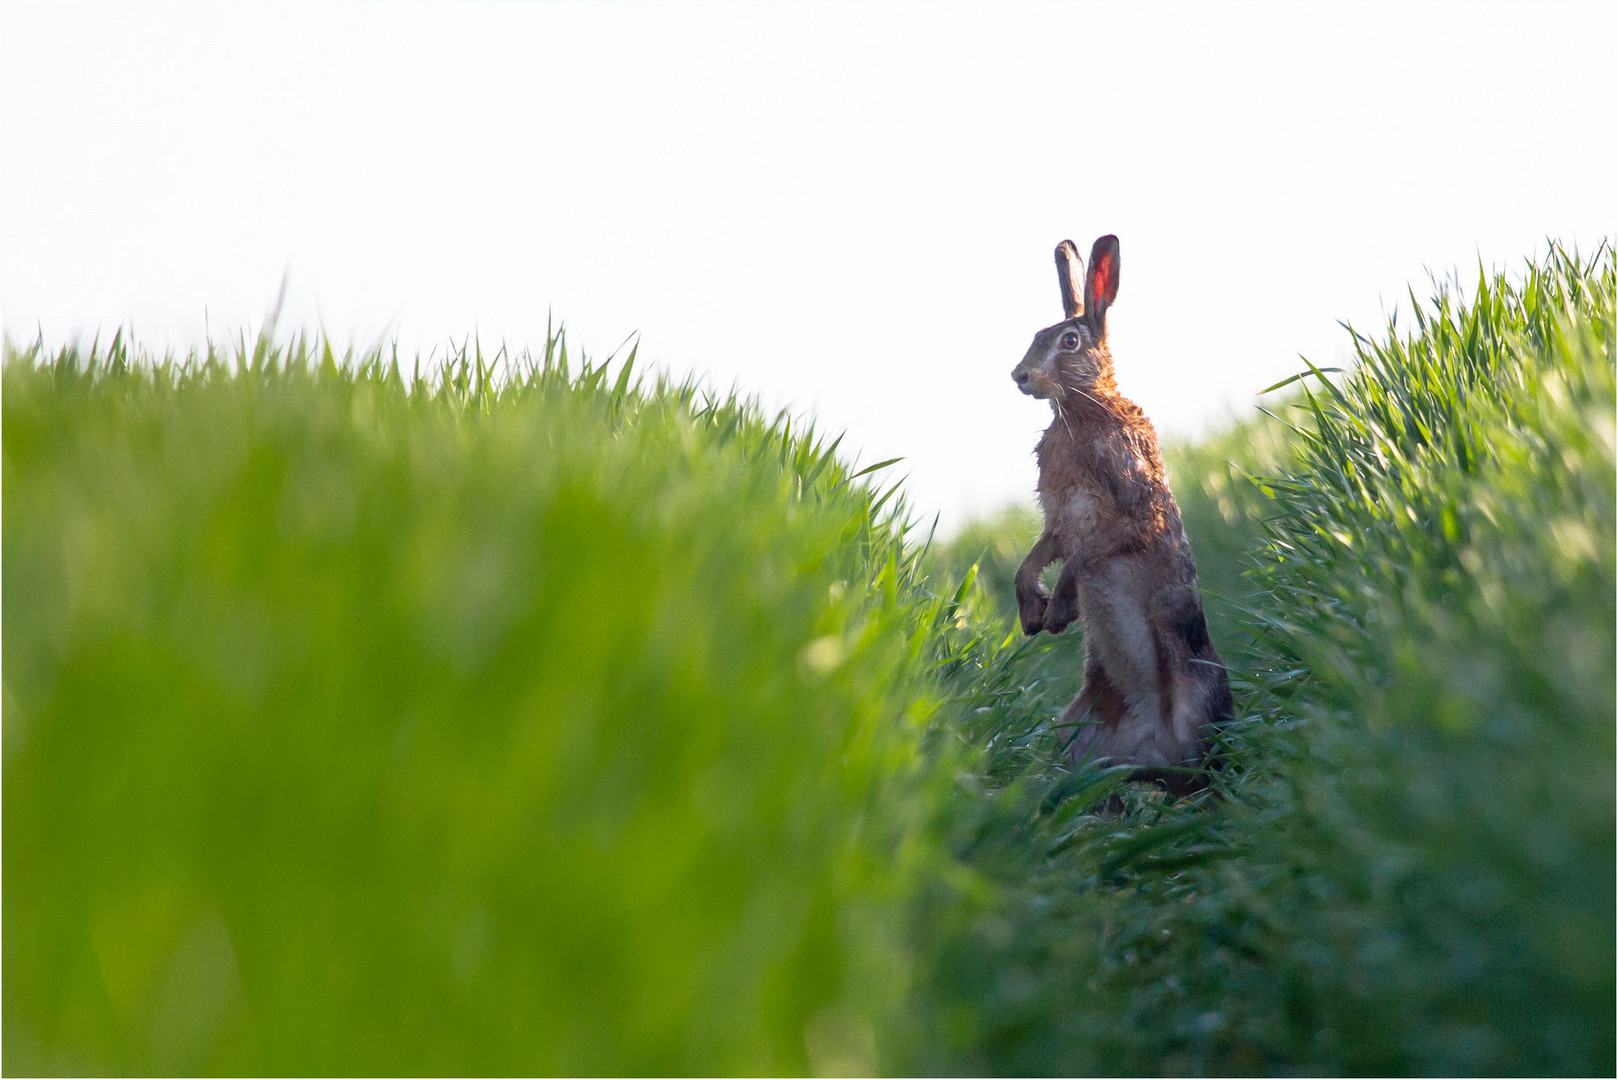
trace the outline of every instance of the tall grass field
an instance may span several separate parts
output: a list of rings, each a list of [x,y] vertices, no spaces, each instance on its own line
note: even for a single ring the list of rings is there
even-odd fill
[[[1350,371],[1305,370],[1241,426],[1167,455],[1238,704],[1211,791],[1175,804],[1114,770],[1066,766],[1052,724],[1077,687],[1078,634],[1022,640],[1011,617],[1010,575],[1039,527],[1027,510],[973,524],[943,543],[916,525],[889,462],[862,462],[803,421],[637,371],[633,355],[593,364],[554,335],[533,355],[460,349],[428,374],[390,354],[336,355],[323,340],[269,336],[187,357],[153,357],[125,338],[90,348],[7,347],[3,377],[3,1035],[6,1073],[543,1074],[1607,1073],[1614,1070],[1615,258],[1607,247],[1435,289],[1377,335],[1356,334]]]

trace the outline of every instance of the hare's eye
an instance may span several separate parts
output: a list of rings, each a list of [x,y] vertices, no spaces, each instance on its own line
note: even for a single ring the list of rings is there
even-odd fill
[[[1070,331],[1062,337],[1062,344],[1064,348],[1071,349],[1076,347],[1079,339],[1077,333]]]

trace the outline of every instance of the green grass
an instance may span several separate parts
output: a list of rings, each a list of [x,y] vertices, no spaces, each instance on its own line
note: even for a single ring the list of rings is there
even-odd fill
[[[1601,1072],[1614,1068],[1614,255],[1605,250],[1438,292],[1412,326],[1361,339],[1355,369],[1287,387],[1274,412],[1167,457],[1239,705],[1214,793],[1174,806],[1108,772],[1069,773],[1050,724],[1076,688],[1077,634],[1021,641],[1008,616],[1008,579],[1038,523],[1016,511],[930,550],[906,525],[902,497],[798,422],[568,355],[558,339],[536,358],[461,352],[429,379],[384,356],[336,357],[318,342],[242,343],[227,355],[151,360],[130,349],[9,350],[4,373],[4,1032],[8,1072],[596,1073]],[[1120,818],[1094,812],[1115,791],[1128,807]]]
[[[492,365],[462,354],[442,377],[414,383],[377,357],[346,367],[301,345],[158,366],[135,364],[119,343],[107,354],[16,355],[5,367],[5,1031],[8,1069],[25,1072],[784,1072],[873,1066],[872,1026],[903,972],[901,929],[919,823],[915,761],[936,698],[924,653],[937,610],[919,591],[892,514],[828,447],[738,400],[710,401],[689,386],[636,389],[628,368],[573,371],[558,344],[537,361]]]
[[[1311,378],[1301,412],[1301,469],[1274,485],[1281,512],[1271,522],[1253,621],[1282,669],[1254,702],[1276,723],[1307,722],[1281,769],[1277,804],[1289,810],[1267,837],[1267,862],[1291,878],[1264,888],[1298,914],[1276,962],[1311,988],[1298,1002],[1317,1030],[1311,1046],[1289,1032],[1277,1045],[1359,1071],[1568,1073],[1613,1069],[1614,937],[1614,262],[1610,248],[1585,265],[1557,251],[1519,284],[1482,278],[1465,305],[1449,290],[1416,311],[1413,332],[1359,341],[1359,366],[1339,387]]]

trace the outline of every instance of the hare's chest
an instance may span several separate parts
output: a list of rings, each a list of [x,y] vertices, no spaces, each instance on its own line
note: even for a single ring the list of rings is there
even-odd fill
[[[1055,532],[1069,544],[1081,544],[1101,528],[1107,509],[1106,495],[1091,484],[1075,480],[1065,484],[1048,488],[1042,483],[1039,493],[1048,529]]]

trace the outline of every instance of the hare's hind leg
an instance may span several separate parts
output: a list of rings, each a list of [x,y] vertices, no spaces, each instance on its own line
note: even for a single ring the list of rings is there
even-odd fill
[[[1068,758],[1075,765],[1088,758],[1107,761],[1110,739],[1125,716],[1126,701],[1093,655],[1086,658],[1083,684],[1079,693],[1058,720]]]
[[[1208,771],[1221,771],[1225,763],[1218,736],[1221,729],[1234,718],[1234,703],[1227,670],[1216,652],[1209,648],[1205,658],[1193,658],[1192,665],[1198,686],[1198,696],[1202,711],[1198,745],[1200,764]]]
[[[1110,751],[1126,709],[1126,701],[1092,655],[1087,659],[1083,685],[1078,695],[1062,714],[1057,724],[1064,734],[1066,754],[1071,764],[1076,766],[1088,761],[1101,765],[1118,764],[1110,757]],[[1105,817],[1116,817],[1124,811],[1123,798],[1115,791],[1093,809]]]

